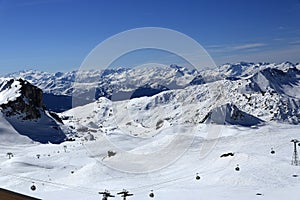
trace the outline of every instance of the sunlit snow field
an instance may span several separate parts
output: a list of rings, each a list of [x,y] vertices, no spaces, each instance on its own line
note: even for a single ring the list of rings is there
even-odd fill
[[[236,126],[229,126],[211,125],[222,129],[216,144],[205,157],[201,157],[201,147],[206,143],[211,141],[203,138],[205,127],[198,129],[193,143],[186,153],[174,163],[160,170],[151,173],[139,174],[120,172],[103,165],[98,159],[91,157],[86,147],[95,141],[82,142],[78,141],[72,142],[65,142],[59,145],[45,144],[34,144],[10,146],[1,145],[1,175],[0,182],[3,187],[44,199],[100,199],[98,192],[107,189],[114,194],[125,188],[135,195],[129,199],[150,199],[148,195],[152,189],[155,194],[155,199],[253,199],[257,198],[270,199],[298,199],[300,184],[298,177],[292,177],[296,174],[300,175],[300,166],[291,166],[293,147],[290,140],[298,135],[298,126],[273,123],[262,127],[250,128],[244,128]],[[235,156],[220,158],[221,154],[233,152]],[[13,152],[14,158],[8,159],[5,152]],[[36,187],[36,192],[30,189],[33,181]],[[125,136],[119,134],[118,140],[123,141]],[[201,176],[200,180],[195,179],[197,172]],[[234,170],[238,163],[241,171]],[[270,154],[271,148],[275,150],[275,154]],[[120,164],[124,164],[124,160],[120,159]],[[35,157],[40,153],[40,158]],[[126,165],[131,165],[127,161]],[[258,193],[263,195],[256,195]]]

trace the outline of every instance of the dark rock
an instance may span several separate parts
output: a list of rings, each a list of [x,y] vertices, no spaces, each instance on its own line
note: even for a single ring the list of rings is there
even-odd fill
[[[230,156],[234,156],[234,153],[230,152],[231,153],[227,153],[223,154],[220,156],[221,158]]]
[[[58,122],[62,124],[64,124],[62,120],[57,114],[53,112],[49,112],[49,113],[51,116],[52,117]]]
[[[6,104],[4,104],[0,105],[6,115],[6,116],[10,116],[19,114],[23,114],[22,116],[22,120],[35,119],[42,117],[40,112],[44,109],[43,103],[42,90],[33,85],[28,82],[18,78],[17,82],[18,80],[22,86],[21,89],[21,95],[14,100],[15,101],[10,101]],[[11,80],[7,82],[7,87],[12,87],[10,86],[17,80],[12,79]]]

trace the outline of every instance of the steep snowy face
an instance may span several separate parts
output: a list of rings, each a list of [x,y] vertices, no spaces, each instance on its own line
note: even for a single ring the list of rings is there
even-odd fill
[[[58,124],[45,112],[43,103],[42,94],[42,90],[31,84],[27,81],[20,79],[17,80],[13,79],[4,79],[0,84],[0,88],[1,105],[0,103],[1,113],[6,121],[10,123],[19,134],[27,136],[33,140],[44,143],[48,142],[59,143],[64,141],[65,135],[61,130]]]
[[[300,76],[300,72],[297,68],[293,67],[293,68],[284,69],[268,68],[261,71],[255,74],[250,78],[251,82],[248,87],[253,90],[260,91],[265,91],[269,89],[271,89],[275,91],[275,92],[279,94],[284,95],[291,97],[299,98],[300,97],[299,90]]]
[[[299,107],[300,103],[299,97],[300,87],[300,71],[296,67],[292,66],[292,67],[280,69],[276,68],[267,68],[253,75],[252,77],[245,79],[246,83],[241,90],[253,105],[257,105],[253,99],[250,99],[260,93],[263,95],[263,99],[267,99],[265,106],[260,107],[259,105],[257,109],[262,108],[265,110],[268,110],[273,113],[272,120],[287,121],[296,124],[300,123],[300,111]],[[268,102],[273,102],[272,105],[267,106]]]

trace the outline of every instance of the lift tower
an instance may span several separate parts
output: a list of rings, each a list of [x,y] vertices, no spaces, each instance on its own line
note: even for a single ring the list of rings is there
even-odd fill
[[[294,150],[292,158],[291,165],[299,166],[300,164],[298,156],[297,147],[297,143],[298,143],[300,142],[296,139],[291,140],[292,143],[294,143]]]
[[[108,190],[103,191],[105,192],[100,192],[98,193],[103,195],[103,196],[102,200],[108,200],[108,197],[115,197],[113,194],[112,196]]]
[[[125,199],[129,196],[133,196],[133,194],[130,194],[127,190],[123,189],[123,191],[116,194],[121,195],[122,198],[123,196],[123,200],[127,200]]]

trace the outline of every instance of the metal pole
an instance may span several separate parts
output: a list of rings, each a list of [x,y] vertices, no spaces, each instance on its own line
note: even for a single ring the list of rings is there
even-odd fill
[[[295,139],[294,138],[291,142],[295,143],[294,144],[294,150],[291,164],[297,166],[299,166],[298,154],[297,149],[297,143],[299,143],[299,141]]]

